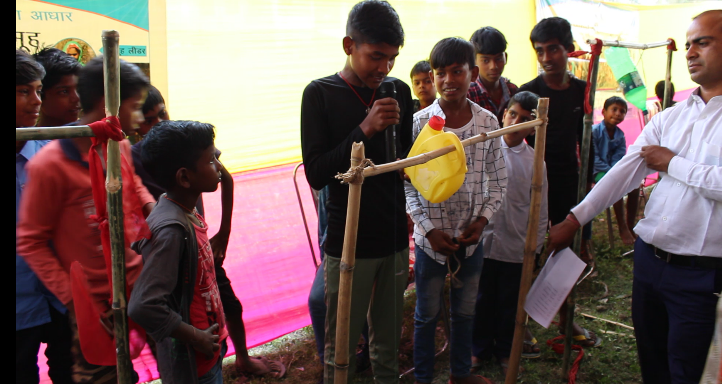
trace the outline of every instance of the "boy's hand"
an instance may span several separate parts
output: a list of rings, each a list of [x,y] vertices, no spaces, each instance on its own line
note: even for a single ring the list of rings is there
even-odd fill
[[[226,253],[229,240],[229,233],[224,231],[220,231],[209,240],[213,252],[214,258],[214,264],[217,266],[222,266],[225,258]]]
[[[432,229],[432,230],[428,232],[426,236],[430,243],[433,250],[446,256],[450,256],[459,249],[459,245],[454,243],[451,237],[447,234],[440,230],[436,229]]]
[[[468,246],[478,244],[481,235],[488,221],[487,217],[482,217],[481,219],[477,220],[468,226],[464,231],[458,238],[459,243],[463,245]]]
[[[399,124],[400,118],[400,109],[397,100],[389,97],[375,101],[367,116],[359,126],[368,138],[372,138],[375,134],[384,130],[391,125]]]
[[[194,338],[191,345],[196,351],[204,355],[209,359],[213,359],[214,352],[220,350],[219,337],[220,336],[213,334],[219,330],[219,326],[217,323],[212,325],[207,329],[202,331],[197,329],[194,332]]]
[[[551,227],[548,238],[546,248],[547,249],[546,253],[557,252],[569,246],[573,240],[575,233],[581,227],[570,220],[566,219],[558,224]]]

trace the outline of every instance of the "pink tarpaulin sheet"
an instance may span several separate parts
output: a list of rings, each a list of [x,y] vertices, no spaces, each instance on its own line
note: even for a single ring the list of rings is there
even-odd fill
[[[231,237],[224,266],[244,309],[243,316],[247,332],[247,342],[249,347],[257,346],[310,324],[307,303],[308,296],[315,273],[315,269],[292,179],[293,165],[285,165],[277,167],[241,173],[234,175],[235,194]],[[216,192],[204,195],[205,212],[211,235],[216,232],[221,221],[220,189]],[[141,382],[157,379],[158,375],[154,359],[146,345],[140,357],[133,361]],[[312,197],[301,166],[297,176],[310,228],[317,228],[317,223]],[[43,346],[38,358],[42,383],[50,383]],[[313,244],[317,244],[317,231],[311,230]],[[235,354],[235,350],[229,338],[229,355]]]

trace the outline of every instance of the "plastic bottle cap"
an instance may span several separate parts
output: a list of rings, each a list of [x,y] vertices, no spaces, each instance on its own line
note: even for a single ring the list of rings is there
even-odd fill
[[[435,130],[440,131],[442,130],[445,124],[445,120],[439,116],[434,116],[428,121],[429,126]]]

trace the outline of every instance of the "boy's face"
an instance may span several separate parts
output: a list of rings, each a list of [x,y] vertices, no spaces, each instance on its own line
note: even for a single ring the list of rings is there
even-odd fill
[[[137,93],[137,94],[122,101],[119,110],[119,118],[122,130],[124,131],[126,135],[132,135],[138,130],[140,125],[144,120],[142,112],[142,108],[147,92],[145,91]]]
[[[160,103],[142,117],[144,117],[144,121],[139,124],[138,134],[145,135],[149,132],[152,127],[161,121],[169,119],[167,111],[164,103]]]
[[[616,126],[621,123],[624,119],[628,110],[626,105],[623,106],[617,103],[614,103],[607,108],[602,110],[602,114],[604,119],[605,124],[609,126]]]
[[[531,111],[526,110],[518,103],[514,103],[511,108],[505,110],[503,118],[503,127],[507,127],[513,125],[522,123],[534,120],[535,118]],[[511,148],[512,147],[520,144],[526,137],[535,133],[535,127],[530,128],[504,135],[504,139]]]
[[[215,145],[211,145],[204,150],[196,163],[195,170],[187,169],[186,175],[187,174],[189,185],[198,192],[212,192],[216,190],[221,179],[221,167],[220,163],[215,156]]]
[[[42,88],[42,83],[39,79],[30,83],[22,85],[16,85],[16,127],[30,127],[35,126],[40,112],[42,102],[40,96]]]
[[[503,72],[507,58],[506,52],[502,52],[494,55],[480,54],[476,54],[476,64],[479,68],[479,76],[488,83],[496,83],[500,78]]]
[[[399,47],[390,45],[386,43],[372,44],[363,43],[358,45],[348,36],[343,39],[344,50],[350,58],[351,67],[358,78],[363,84],[372,89],[377,89],[394,66],[395,60],[399,53]]]
[[[64,75],[61,79],[54,87],[43,89],[43,101],[41,109],[43,116],[49,117],[62,122],[65,124],[73,122],[77,120],[80,109],[80,100],[77,91],[78,76],[74,75]]]
[[[434,84],[430,73],[416,73],[412,78],[412,88],[415,96],[420,100],[429,101],[433,101],[436,97],[436,89]]]
[[[534,47],[537,57],[539,63],[542,67],[545,73],[551,75],[557,75],[562,74],[567,70],[568,52],[567,48],[562,45],[556,37],[546,42],[534,42]]]
[[[461,64],[455,63],[445,67],[441,67],[433,70],[435,86],[441,98],[449,102],[457,102],[466,99],[469,86],[472,80],[478,76],[479,69],[475,66],[469,69],[469,63]]]

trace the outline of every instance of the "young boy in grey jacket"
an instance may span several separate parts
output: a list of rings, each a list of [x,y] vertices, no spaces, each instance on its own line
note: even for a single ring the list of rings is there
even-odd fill
[[[134,243],[132,248],[143,256],[144,266],[129,303],[129,316],[149,333],[158,345],[158,369],[164,383],[222,383],[221,363],[227,349],[224,313],[215,276],[213,254],[208,237],[208,225],[194,207],[201,193],[216,191],[221,178],[220,165],[215,156],[213,125],[191,121],[163,121],[155,126],[143,140],[141,158],[144,167],[159,185],[166,189],[147,220],[153,238]]]

